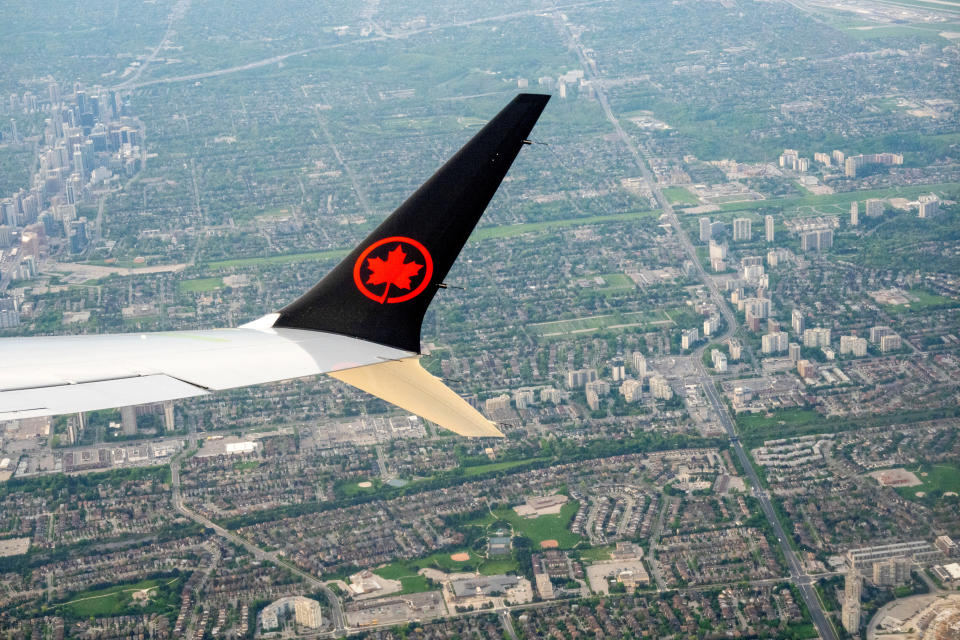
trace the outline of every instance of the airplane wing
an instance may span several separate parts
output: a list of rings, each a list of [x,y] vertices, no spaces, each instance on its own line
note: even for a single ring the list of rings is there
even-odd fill
[[[549,97],[523,93],[514,99],[321,281],[300,298],[278,311],[235,329],[150,333],[39,337],[0,339],[0,361],[13,364],[0,370],[0,421],[150,403],[203,395],[220,390],[325,373],[465,436],[503,436],[496,426],[419,365],[421,323],[426,309],[534,126]]]

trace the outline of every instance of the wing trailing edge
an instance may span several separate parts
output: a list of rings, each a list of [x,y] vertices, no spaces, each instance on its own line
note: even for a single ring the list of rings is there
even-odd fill
[[[328,375],[426,419],[461,436],[470,437],[505,437],[500,430],[439,379],[422,368],[418,355],[413,357],[331,372]]]

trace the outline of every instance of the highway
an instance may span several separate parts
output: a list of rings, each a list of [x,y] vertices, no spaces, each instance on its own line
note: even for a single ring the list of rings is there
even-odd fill
[[[347,628],[346,621],[339,598],[325,583],[309,573],[303,571],[285,559],[276,552],[268,552],[256,546],[244,538],[229,531],[203,516],[192,511],[183,504],[180,488],[180,460],[173,460],[171,464],[171,480],[173,488],[173,499],[174,507],[182,514],[197,523],[212,530],[219,536],[231,542],[244,548],[258,560],[271,562],[286,569],[305,580],[310,585],[324,592],[330,605],[331,617],[334,626],[333,635],[344,635]]]

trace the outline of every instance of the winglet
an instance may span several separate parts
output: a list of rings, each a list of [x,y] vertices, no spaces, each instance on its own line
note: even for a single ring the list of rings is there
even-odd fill
[[[274,326],[323,331],[354,337],[416,353],[420,353],[420,334],[423,317],[432,299],[520,150],[549,99],[548,95],[522,94],[516,97],[321,281],[300,298],[283,308]]]
[[[431,421],[459,435],[469,437],[505,437],[500,430],[440,380],[422,368],[418,356],[332,372],[329,375]]]

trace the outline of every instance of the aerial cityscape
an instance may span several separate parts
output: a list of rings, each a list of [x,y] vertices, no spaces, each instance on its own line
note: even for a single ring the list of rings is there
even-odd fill
[[[79,334],[168,332],[239,326],[290,303],[314,285],[518,93],[550,94],[547,107],[429,309],[421,331],[422,365],[498,426],[506,438],[465,438],[328,376],[314,376],[145,405],[0,422],[0,639],[365,638],[372,640],[649,638],[705,640],[722,638],[946,640],[960,637],[960,203],[960,1],[948,0],[682,0],[666,3],[607,0],[466,3],[407,0],[340,3],[161,0],[67,3],[40,0],[0,7],[0,366],[14,377],[27,363],[3,355],[7,338]]]

